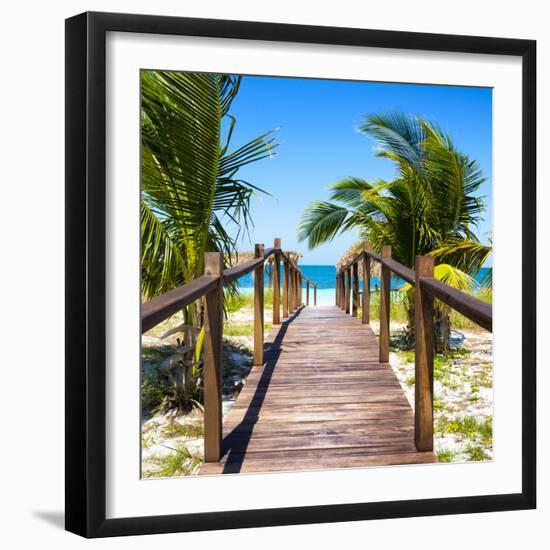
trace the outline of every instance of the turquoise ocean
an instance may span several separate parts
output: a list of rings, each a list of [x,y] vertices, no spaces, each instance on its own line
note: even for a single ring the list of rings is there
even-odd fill
[[[329,265],[300,265],[300,268],[306,278],[313,282],[317,283],[317,305],[333,305],[335,302],[335,289],[336,267]],[[253,288],[253,281],[252,274],[248,274],[239,279],[238,283],[239,289],[243,292],[252,292]],[[394,291],[400,288],[406,283],[401,278],[392,276],[391,283],[391,287]],[[374,275],[371,279],[371,290],[376,290],[380,285],[380,279]],[[480,282],[489,268],[482,268],[476,277],[476,281]],[[269,280],[269,276],[266,270],[265,277],[265,284],[267,288]],[[305,301],[305,285],[304,283],[303,295]],[[313,294],[310,294],[310,304],[313,299]],[[360,289],[362,289],[362,285],[360,280]],[[311,293],[314,289],[310,289]]]

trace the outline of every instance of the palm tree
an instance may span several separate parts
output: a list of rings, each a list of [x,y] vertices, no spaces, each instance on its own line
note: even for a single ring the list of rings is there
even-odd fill
[[[204,252],[209,251],[222,251],[228,264],[235,255],[238,238],[251,222],[249,207],[251,197],[262,190],[238,177],[239,169],[245,165],[270,156],[276,144],[268,132],[237,148],[230,147],[236,120],[230,113],[231,105],[239,90],[241,78],[227,75],[198,73],[142,71],[141,147],[141,289],[143,298],[147,299],[166,292],[204,274]],[[166,333],[184,332],[184,336],[179,341],[176,366],[172,367],[173,385],[168,391],[162,406],[187,408],[200,400],[202,389],[201,353],[204,332],[200,302],[184,308],[184,324]]]
[[[263,192],[252,184],[239,178],[238,171],[242,166],[270,156],[276,144],[268,132],[235,149],[229,148],[236,121],[230,114],[231,105],[239,90],[241,78],[228,75],[199,73],[142,71],[142,108],[141,177],[142,295],[146,299],[165,292],[203,274],[204,251],[223,251],[228,260],[236,249],[237,240],[243,231],[247,231],[250,223],[249,202],[254,193]]]
[[[392,258],[414,269],[415,256],[431,254],[436,257],[435,277],[463,290],[471,288],[473,278],[488,257],[491,248],[480,243],[473,230],[484,209],[484,200],[474,195],[485,180],[476,162],[457,150],[450,137],[436,125],[420,118],[399,113],[366,117],[359,130],[377,141],[377,156],[391,160],[396,168],[396,177],[391,181],[378,180],[371,183],[355,177],[345,178],[331,185],[330,201],[313,201],[303,213],[298,232],[299,240],[306,240],[310,249],[331,240],[339,234],[352,229],[359,229],[361,239],[368,239],[375,250],[380,250],[383,244],[392,245]],[[438,304],[436,316],[437,347],[439,351],[447,350],[450,329],[448,309]],[[408,295],[409,330],[412,330],[413,303]]]

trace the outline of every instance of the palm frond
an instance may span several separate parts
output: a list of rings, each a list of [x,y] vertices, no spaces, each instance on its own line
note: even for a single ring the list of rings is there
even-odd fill
[[[332,240],[338,233],[350,227],[346,222],[350,214],[348,209],[329,202],[315,201],[310,204],[304,212],[298,227],[298,239],[301,241],[307,241],[308,248],[312,249],[321,244]]]
[[[270,156],[277,145],[270,131],[230,151],[231,141],[236,120],[229,112],[241,84],[241,77],[220,74],[155,71],[142,71],[142,151],[141,172],[142,194],[142,270],[143,294],[151,296],[165,291],[167,285],[176,286],[202,274],[205,250],[221,250],[229,256],[236,249],[236,240],[242,230],[246,231],[250,222],[250,200],[256,193],[263,193],[260,188],[238,177],[238,172],[243,166]],[[222,121],[227,120],[227,134],[222,136]]]
[[[445,241],[437,248],[429,253],[436,257],[440,262],[450,264],[473,276],[477,274],[491,253],[493,247],[481,244],[480,242],[466,239],[454,238],[450,238]]]

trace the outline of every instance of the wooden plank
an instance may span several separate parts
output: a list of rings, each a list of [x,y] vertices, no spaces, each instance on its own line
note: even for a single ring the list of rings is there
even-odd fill
[[[264,264],[262,261],[254,272],[254,338],[253,365],[263,365],[264,329]],[[255,254],[256,258],[264,258],[264,244],[255,244]]]
[[[288,260],[284,257],[283,264],[283,318],[288,318],[289,314],[289,292],[290,266]]]
[[[219,285],[216,277],[212,277],[205,274],[205,275],[153,299],[143,303],[141,307],[141,329],[142,333],[146,332],[172,315],[203,296]]]
[[[392,438],[388,434],[368,435],[357,434],[319,435],[312,437],[308,435],[286,433],[278,437],[273,435],[268,438],[250,438],[245,434],[240,434],[240,437],[225,437],[224,442],[224,451],[253,453],[254,452],[303,450],[313,450],[337,448],[348,448],[360,446],[375,451],[382,449],[392,452],[416,452],[412,431],[405,444],[402,434],[394,434]]]
[[[364,249],[359,255],[349,262],[347,266],[341,269],[346,270],[356,265],[363,256],[365,262],[371,259],[379,262],[384,267],[415,287],[417,281],[434,297],[439,299],[469,319],[478,324],[483,328],[490,332],[492,331],[492,306],[468,294],[458,290],[432,277],[426,277],[421,280],[417,279],[413,270],[388,257],[381,256],[375,253],[367,246],[368,242],[365,242]]]
[[[289,313],[293,313],[296,307],[295,304],[295,271],[293,267],[291,267],[289,273]]]
[[[339,418],[323,420],[315,420],[305,421],[301,424],[284,422],[270,423],[262,421],[257,422],[257,428],[249,434],[250,422],[242,422],[228,421],[228,427],[224,432],[225,438],[234,436],[240,440],[244,433],[250,440],[259,439],[283,438],[287,435],[291,437],[307,437],[314,440],[318,436],[332,436],[336,437],[353,435],[359,437],[368,436],[372,438],[393,438],[398,437],[400,442],[407,445],[414,444],[414,425],[412,421],[412,415],[404,415],[400,417],[390,417],[368,421],[360,418]]]
[[[281,325],[273,327],[267,336],[263,366],[256,366],[248,376],[236,402],[224,417],[223,455],[219,464],[202,466],[201,474],[276,471],[425,463],[435,461],[433,453],[418,453],[416,448],[414,414],[391,367],[379,361],[379,347],[371,328],[360,319],[347,315],[337,306],[305,307],[298,310]],[[292,275],[297,284],[300,280],[296,272]]]
[[[380,362],[389,362],[390,312],[390,290],[391,274],[389,268],[382,264],[381,275],[380,317],[379,342],[380,349],[379,352],[379,358]],[[382,258],[391,258],[391,247],[385,244],[382,248]]]
[[[347,269],[345,273],[345,313],[350,313],[350,304],[351,282],[351,269]]]
[[[304,395],[303,391],[298,392],[292,392],[279,396],[278,392],[261,393],[242,397],[239,401],[232,409],[236,410],[253,409],[256,401],[262,396],[261,410],[270,412],[287,410],[290,411],[294,410],[298,411],[307,410],[305,407],[333,405],[355,405],[359,404],[370,409],[370,404],[384,404],[386,407],[395,405],[407,409],[409,403],[403,402],[403,395],[396,392],[391,394],[379,395],[375,393],[364,395],[351,395],[348,393],[341,393],[337,395]]]
[[[281,261],[280,253],[275,253],[274,257],[273,268],[273,315],[272,317],[273,325],[277,325],[280,324],[280,259]],[[274,248],[281,250],[281,238],[274,238]]]
[[[371,250],[367,250],[369,251],[364,251],[364,254],[369,256],[372,259],[378,262],[383,266],[388,268],[392,272],[409,283],[414,286],[415,282],[414,271],[400,263],[388,257],[381,256],[375,253]]]
[[[433,451],[433,356],[434,352],[433,319],[434,314],[433,297],[427,293],[423,291],[422,285],[416,285],[415,290],[415,439],[418,450],[423,451]],[[415,273],[417,281],[421,277],[433,277],[434,269],[434,256],[417,256]]]
[[[353,317],[357,317],[358,313],[359,299],[359,292],[358,269],[358,263],[354,263],[352,267],[352,277],[353,281],[352,292],[352,313],[351,311]]]
[[[249,458],[242,458],[235,454],[231,454],[230,458],[221,463],[204,465],[200,473],[204,475],[214,475],[221,474],[263,472],[279,472],[342,468],[360,468],[382,466],[435,463],[435,457],[429,453],[405,452],[388,454],[384,452],[375,454],[371,452],[339,455],[322,450],[315,456],[310,450],[306,455],[286,452],[277,456],[272,453],[255,453]]]
[[[370,257],[366,254],[364,254],[363,263],[363,282],[362,305],[362,324],[370,324],[370,274],[371,262]],[[370,242],[365,240],[364,245],[364,251],[370,250]]]
[[[232,267],[224,271],[223,276],[225,285],[236,280],[248,273],[253,271],[257,269],[259,265],[264,263],[264,257],[260,258],[257,257],[255,258]]]
[[[223,255],[218,252],[210,252],[205,254],[205,275],[217,278],[217,287],[205,296],[204,375],[204,452],[205,462],[215,462],[220,459],[222,444],[222,345],[223,323],[223,281],[221,277],[223,269]]]
[[[492,305],[484,302],[474,297],[433,278],[433,274],[431,277],[427,277],[420,279],[420,285],[423,291],[430,293],[432,296],[439,299],[463,315],[490,332],[492,331]]]

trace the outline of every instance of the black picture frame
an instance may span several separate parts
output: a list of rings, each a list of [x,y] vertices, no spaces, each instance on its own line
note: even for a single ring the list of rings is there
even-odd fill
[[[66,20],[66,530],[87,537],[98,537],[331,522],[529,509],[536,506],[536,211],[536,41],[526,40],[249,22],[108,13],[84,13]],[[523,64],[522,183],[523,240],[521,253],[522,265],[522,489],[521,493],[467,497],[219,512],[112,519],[106,519],[106,440],[106,363],[105,304],[106,287],[105,92],[106,86],[105,43],[107,31],[179,35],[323,44],[520,56]]]

